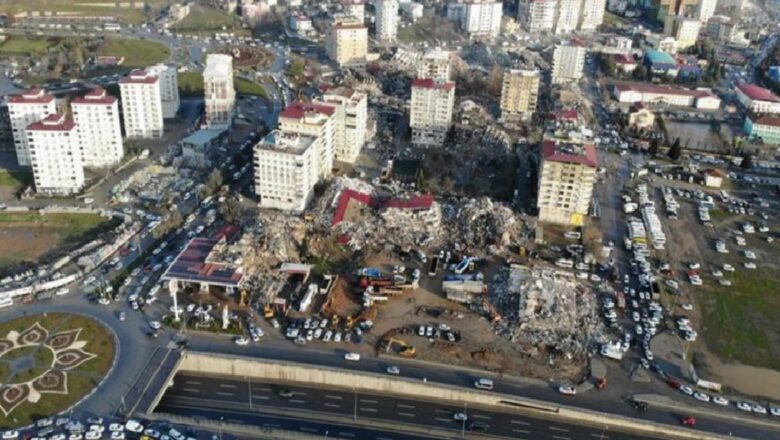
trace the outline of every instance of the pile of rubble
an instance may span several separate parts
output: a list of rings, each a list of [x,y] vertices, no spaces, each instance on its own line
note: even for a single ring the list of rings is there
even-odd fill
[[[502,203],[493,201],[486,196],[461,202],[446,203],[443,208],[445,220],[451,244],[455,249],[474,255],[487,249],[492,253],[497,253],[504,247],[518,243],[524,228],[524,223],[512,209]]]
[[[551,268],[531,268],[520,265],[513,265],[495,276],[489,289],[492,302],[501,309],[504,318],[498,326],[498,333],[516,343],[519,350],[533,356],[544,353],[571,359],[581,358],[594,343],[604,342],[608,339],[605,328],[599,316],[597,298],[589,289],[577,283],[572,274]]]

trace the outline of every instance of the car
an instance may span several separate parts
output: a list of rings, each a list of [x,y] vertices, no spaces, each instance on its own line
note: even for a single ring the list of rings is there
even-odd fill
[[[160,437],[160,432],[154,429],[150,428],[147,429],[142,432],[145,436],[157,439]]]
[[[88,427],[88,431],[92,431],[101,432],[101,433],[105,431],[105,427],[101,424],[92,424]]]
[[[685,303],[681,305],[681,308],[684,310],[689,311],[693,310],[694,307],[693,304],[689,303]]]
[[[126,313],[123,311],[121,311],[118,316],[118,319],[121,321],[125,321],[126,319]]]
[[[729,404],[729,400],[720,396],[713,396],[711,400],[714,403],[722,406],[726,406]]]
[[[14,440],[18,438],[19,436],[19,432],[15,430],[7,430],[2,433],[2,439],[5,440]]]
[[[291,398],[294,396],[294,392],[288,389],[281,389],[277,391],[278,396],[287,399]]]
[[[780,416],[780,408],[776,407],[770,407],[769,410],[770,414],[774,416]]]
[[[397,366],[391,365],[392,366],[388,366],[386,370],[387,374],[394,375],[398,375],[400,374],[400,370]]]
[[[467,425],[468,429],[471,431],[481,432],[485,432],[489,429],[489,425],[485,423],[472,420],[468,420]]]
[[[275,318],[274,318],[270,320],[270,324],[271,324],[273,328],[277,329],[281,326],[280,325],[279,321]]]
[[[87,431],[84,436],[85,440],[100,440],[102,436],[102,433],[97,431]]]
[[[720,279],[719,282],[720,285],[725,286],[731,286],[732,284],[731,280],[725,279]]]
[[[751,262],[746,262],[742,265],[747,269],[756,269],[757,267],[755,263]]]
[[[710,396],[704,393],[699,392],[695,392],[692,396],[698,400],[705,402],[709,402],[710,400]]]
[[[150,321],[149,324],[150,328],[151,328],[154,330],[158,330],[162,327],[160,322],[158,321]]]
[[[342,333],[339,331],[337,331],[334,336],[333,340],[335,341],[333,342],[341,342],[342,338]]]
[[[713,270],[712,272],[712,276],[718,278],[719,278],[723,277],[723,273],[719,270]]]
[[[687,395],[692,396],[694,393],[693,389],[687,385],[681,384],[678,389],[683,393]]]
[[[63,433],[58,433],[60,434],[51,435],[53,436],[49,437],[49,440],[67,440],[67,436]]]
[[[54,421],[53,419],[49,418],[42,418],[44,419],[39,419],[35,422],[35,426],[39,428],[48,427],[53,425]]]
[[[751,412],[753,411],[752,407],[749,403],[745,402],[738,402],[737,401],[736,406],[739,410],[747,412]]]
[[[485,390],[493,390],[494,386],[494,382],[490,379],[486,378],[480,378],[474,382],[474,384],[475,388]]]
[[[113,432],[124,431],[125,429],[125,427],[120,423],[111,423],[108,428],[110,430],[109,431]]]
[[[344,359],[350,361],[356,362],[360,360],[360,354],[352,352],[350,352],[345,354]]]
[[[309,329],[307,332],[305,337],[307,341],[312,341],[314,333],[312,329]]]
[[[240,336],[234,339],[235,344],[241,346],[245,346],[249,344],[250,340],[250,339],[245,336]]]
[[[69,293],[69,288],[65,287],[63,287],[55,291],[55,295],[60,296],[65,295]]]
[[[98,300],[98,304],[106,306],[111,304],[110,300],[108,298],[103,297]]]
[[[93,283],[96,281],[96,277],[94,275],[88,277],[83,281],[83,285],[88,285]]]
[[[453,413],[453,420],[458,421],[465,422],[468,418],[466,414],[461,412],[456,412],[458,413]]]
[[[558,392],[561,394],[569,396],[573,396],[577,394],[576,388],[566,385],[562,385],[558,387]]]
[[[84,436],[83,433],[79,432],[75,432],[68,435],[68,440],[83,440]]]
[[[766,407],[763,406],[758,404],[753,404],[751,409],[752,409],[753,412],[760,414],[767,414],[767,410]]]
[[[70,432],[79,432],[84,430],[84,425],[81,423],[77,421],[70,421],[65,425],[65,429]]]
[[[322,341],[325,342],[329,342],[331,339],[333,335],[333,333],[331,330],[327,330],[323,336]]]
[[[677,289],[679,287],[679,283],[676,281],[671,279],[667,279],[665,282],[666,285],[673,289]]]
[[[735,270],[735,268],[731,265],[727,263],[723,265],[723,271],[730,272],[734,272]]]
[[[110,439],[113,440],[125,440],[125,433],[121,431],[114,431],[116,432],[111,432]]]

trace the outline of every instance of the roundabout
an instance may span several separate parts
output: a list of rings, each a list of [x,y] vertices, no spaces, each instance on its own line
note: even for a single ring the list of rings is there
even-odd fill
[[[96,320],[80,315],[60,313],[50,313],[24,317],[0,323],[0,429],[28,425],[36,419],[53,415],[68,409],[92,391],[102,380],[110,369],[115,353],[115,345],[112,333]]]

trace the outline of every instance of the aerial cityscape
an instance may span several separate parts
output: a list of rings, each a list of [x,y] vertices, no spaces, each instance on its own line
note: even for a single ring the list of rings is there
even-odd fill
[[[464,439],[565,440],[780,440],[780,0],[0,0],[0,440],[309,440],[320,439],[389,440]]]

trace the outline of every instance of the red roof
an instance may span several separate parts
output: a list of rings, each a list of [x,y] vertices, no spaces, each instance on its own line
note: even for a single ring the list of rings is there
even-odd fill
[[[637,64],[636,60],[631,56],[626,54],[614,54],[613,57],[614,62],[618,64],[626,64],[633,65]]]
[[[116,97],[108,95],[104,89],[100,87],[96,87],[81,97],[74,98],[71,104],[113,104],[117,99]]]
[[[417,78],[412,81],[412,87],[429,88],[434,88],[446,90],[452,90],[455,86],[455,82],[447,82],[440,84],[433,81],[433,79],[427,78],[425,79]]]
[[[55,113],[48,116],[41,121],[30,124],[27,128],[27,130],[40,131],[71,131],[75,126],[74,120],[66,119],[64,115]]]
[[[340,30],[345,29],[343,30],[358,29],[366,29],[366,26],[362,24],[358,23],[347,23],[343,24],[336,24],[334,27],[335,29]]]
[[[758,86],[750,84],[744,83],[740,83],[737,87],[740,91],[750,99],[754,100],[776,102],[780,102],[780,98],[768,89]]]
[[[280,117],[286,118],[299,119],[303,118],[307,113],[312,112],[320,113],[329,116],[333,115],[335,112],[335,108],[329,105],[312,103],[306,103],[298,101],[295,101],[284,109],[280,114]]]
[[[617,90],[622,92],[627,91],[633,91],[641,93],[649,93],[673,95],[678,95],[696,97],[714,96],[710,91],[704,90],[692,90],[679,87],[663,86],[658,86],[647,84],[615,84],[614,86]]]
[[[559,120],[566,120],[575,121],[579,118],[579,114],[577,110],[572,108],[563,109],[552,113],[552,118]]]
[[[398,199],[394,198],[382,201],[375,198],[368,194],[359,192],[351,189],[345,189],[340,193],[338,204],[335,210],[332,222],[333,227],[342,221],[350,201],[354,200],[377,210],[393,208],[400,209],[430,209],[434,200],[432,195],[428,194],[417,196],[407,199]]]
[[[762,116],[752,123],[760,125],[776,127],[780,127],[780,116]]]
[[[583,150],[580,155],[572,149],[570,150],[561,148],[555,140],[545,140],[542,147],[544,160],[565,163],[575,163],[590,167],[597,167],[597,155],[595,147],[591,144],[576,145]]]
[[[159,79],[155,76],[143,70],[133,70],[128,76],[123,78],[119,80],[119,84],[151,84],[155,83]]]
[[[8,102],[18,104],[45,104],[50,102],[54,100],[53,96],[47,94],[44,89],[38,88],[31,88],[19,94],[10,96]]]

